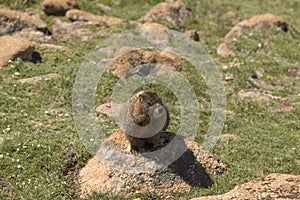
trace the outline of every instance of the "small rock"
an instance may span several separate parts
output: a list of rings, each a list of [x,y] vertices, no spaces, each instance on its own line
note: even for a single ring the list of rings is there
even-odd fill
[[[56,45],[52,44],[44,43],[45,44],[40,44],[40,47],[44,47],[56,49],[62,49],[62,50],[66,48],[65,46]]]
[[[113,117],[113,115],[111,107],[111,103],[107,103],[103,104],[97,107],[96,109],[96,113],[99,114],[106,114],[109,118]]]
[[[112,8],[109,6],[99,3],[98,2],[98,6],[100,9],[101,10],[105,13],[113,12],[113,8]]]
[[[230,118],[233,118],[236,114],[236,113],[230,110],[226,110],[226,116]]]
[[[251,91],[245,92],[247,91],[241,91],[234,95],[233,96],[244,100],[261,101],[269,101],[276,102],[282,104],[286,106],[290,106],[291,103],[290,102],[288,98],[284,98],[272,95],[272,94],[268,92]]]
[[[196,30],[193,29],[191,30],[184,31],[186,32],[184,34],[189,37],[195,41],[199,41],[200,39],[200,38]]]
[[[255,78],[257,78],[255,75],[254,77],[250,77],[249,80],[255,85],[259,88],[262,88],[270,90],[278,89],[282,89],[282,87],[278,86],[274,86],[267,82],[263,80],[257,79]]]
[[[218,67],[219,66],[224,70],[225,70],[231,67],[229,64],[218,61],[215,61],[215,63]]]
[[[0,67],[2,67],[8,64],[10,62],[9,61],[13,60],[18,57],[19,57],[25,60],[29,60],[29,61],[33,60],[34,46],[31,42],[23,38],[12,36],[3,36],[1,37],[0,38],[0,53],[1,51],[0,58]]]
[[[264,71],[263,69],[258,69],[254,72],[256,73],[251,77],[254,79],[261,79],[263,77]]]
[[[230,73],[226,73],[225,76],[225,81],[229,81],[234,80],[234,75]]]
[[[37,30],[43,32],[47,32],[47,24],[42,20],[40,18],[37,14],[33,14],[21,12],[19,11],[11,10],[4,8],[0,8],[0,35],[11,34],[15,32],[20,31],[25,28],[32,28],[33,30]]]
[[[71,9],[77,8],[77,9],[79,8],[77,3],[75,1],[71,0],[44,0],[44,1],[42,4],[42,9],[47,15],[64,16],[67,11]]]
[[[182,0],[179,0],[174,3],[168,2],[164,2],[160,3],[154,7],[144,16],[140,19],[143,21],[157,22],[157,21],[162,19],[166,20],[171,23],[180,28],[183,28],[184,26],[183,20],[190,15],[191,15],[191,11],[186,6],[183,2]]]
[[[31,28],[27,28],[13,34],[13,35],[28,39],[30,41],[41,44],[44,43],[49,43],[53,42],[53,39],[51,35],[47,35],[46,33],[39,31],[37,31]]]
[[[86,21],[94,23],[97,25],[101,26],[105,25],[109,26],[117,24],[120,24],[129,23],[126,19],[116,18],[117,17],[102,16],[96,15],[83,11],[76,9],[72,9],[67,12],[66,15],[70,20],[75,21]]]
[[[51,74],[47,74],[45,75],[39,76],[28,78],[20,79],[19,81],[23,83],[28,83],[35,84],[40,81],[43,80],[48,80],[60,78],[62,77],[58,74],[52,73]]]
[[[288,75],[294,77],[300,77],[300,67],[296,68],[298,69],[289,69],[288,71]]]
[[[232,56],[230,57],[236,56],[236,53],[228,48],[227,45],[228,44],[222,43],[217,47],[217,54],[225,57]]]
[[[221,140],[225,141],[232,140],[236,140],[240,139],[240,136],[235,134],[222,134],[224,135],[220,135],[219,138]]]
[[[52,31],[53,39],[56,40],[62,40],[75,39],[85,41],[92,39],[96,37],[101,36],[101,34],[95,33],[90,30],[86,28],[81,28],[78,26],[83,25],[88,23],[86,22],[79,22],[75,23],[64,22],[58,19],[56,19],[52,27]]]

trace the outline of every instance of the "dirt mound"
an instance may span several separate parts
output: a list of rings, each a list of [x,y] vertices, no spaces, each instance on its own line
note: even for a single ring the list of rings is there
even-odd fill
[[[191,12],[186,6],[183,2],[182,0],[179,0],[174,3],[162,2],[152,8],[141,20],[145,21],[156,22],[160,20],[166,20],[176,26],[183,29],[184,25],[183,20],[188,16],[192,13]]]
[[[130,153],[125,150],[128,148],[129,143],[123,131],[120,129],[106,140],[100,148],[98,155],[91,159],[87,164],[80,172],[81,196],[89,195],[94,191],[106,193],[121,193],[127,195],[144,192],[149,192],[156,193],[161,196],[167,196],[174,192],[181,192],[188,191],[193,187],[207,187],[211,185],[212,181],[211,177],[225,173],[228,169],[226,165],[204,149],[195,142],[191,142],[184,138],[173,133],[166,132],[165,136],[171,140],[176,140],[178,145],[176,148],[188,147],[187,149],[175,162],[168,166],[164,166],[160,163],[147,157],[137,153]],[[164,137],[161,141],[166,141]],[[173,152],[168,151],[172,154]]]
[[[235,42],[242,36],[250,33],[251,32],[259,31],[263,29],[263,28],[275,26],[281,28],[284,32],[288,32],[289,24],[282,18],[269,13],[265,14],[254,16],[252,18],[244,20],[238,23],[222,38],[222,42],[217,48],[217,54],[224,56],[235,56],[238,54],[234,50],[229,48],[228,45],[230,43]],[[261,48],[261,44],[259,45],[258,43],[258,48]]]
[[[168,67],[177,71],[181,71],[181,63],[178,61],[166,56],[162,55],[158,53],[144,50],[140,49],[132,49],[134,50],[124,51],[127,53],[123,53],[123,54],[116,57],[109,66],[108,69],[110,70],[119,77],[123,77],[128,72],[132,69],[138,66],[140,66],[146,64],[156,64]]]
[[[63,16],[69,10],[75,8],[79,8],[77,3],[75,1],[69,0],[44,0],[44,1],[42,4],[42,10],[48,15]]]
[[[47,32],[47,25],[44,21],[40,19],[39,15],[35,14],[32,14],[8,9],[0,7],[0,35],[11,34],[18,31],[21,31],[22,29],[29,28],[43,32]]]
[[[282,174],[274,173],[269,175],[264,178],[259,179],[240,185],[236,186],[234,189],[229,192],[222,195],[203,197],[191,199],[194,200],[233,200],[264,199],[277,199],[286,200],[290,199],[299,200],[300,194],[300,176],[293,175],[287,174]]]
[[[12,60],[13,60],[18,57],[22,58],[22,59],[31,61],[33,58],[34,49],[34,45],[29,41],[23,38],[12,36],[4,36],[0,37],[0,53],[1,51],[0,58],[0,67],[2,67],[6,65]]]
[[[222,40],[224,42],[231,42],[234,38],[238,38],[243,35],[247,32],[251,31],[258,30],[264,27],[275,26],[280,27],[283,31],[287,32],[288,30],[289,24],[282,18],[268,13],[266,14],[254,16],[252,18],[244,20],[236,24],[226,35]]]

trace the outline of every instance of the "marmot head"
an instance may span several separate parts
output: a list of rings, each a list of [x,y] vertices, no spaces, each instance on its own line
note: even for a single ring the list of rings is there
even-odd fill
[[[167,115],[167,119],[166,124],[164,127],[164,130],[168,125],[169,121],[169,117],[168,112],[162,101],[158,95],[156,93],[148,91],[140,91],[132,96],[129,100],[129,112],[130,116],[133,121],[134,122],[140,126],[147,126],[151,121],[150,114],[152,117],[152,119],[159,119],[163,114],[165,109]]]

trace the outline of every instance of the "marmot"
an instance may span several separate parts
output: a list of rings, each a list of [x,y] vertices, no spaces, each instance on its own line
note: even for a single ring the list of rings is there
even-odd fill
[[[123,116],[122,128],[125,133],[126,137],[130,144],[129,150],[132,151],[142,152],[151,151],[157,147],[161,141],[161,135],[168,125],[170,120],[168,111],[160,98],[156,93],[148,91],[140,91],[132,96],[129,100],[127,105],[126,112]]]

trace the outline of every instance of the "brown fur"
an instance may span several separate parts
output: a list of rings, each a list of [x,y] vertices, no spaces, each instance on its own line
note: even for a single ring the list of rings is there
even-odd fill
[[[145,127],[147,130],[146,126],[150,124],[151,123],[150,112],[150,107],[153,106],[158,105],[158,104],[164,107],[167,112],[167,119],[165,124],[160,131],[156,134],[152,136],[145,138],[135,137],[131,135],[125,133],[127,138],[131,145],[130,150],[134,150],[136,151],[143,152],[151,150],[155,145],[158,141],[161,136],[162,132],[162,131],[166,130],[167,127],[169,123],[169,115],[167,109],[160,98],[156,93],[147,91],[140,91],[132,96],[129,100],[129,104],[128,113],[131,120],[131,121],[140,126]],[[159,118],[157,119],[153,119],[156,120],[160,120]],[[153,121],[154,124],[157,121]]]

